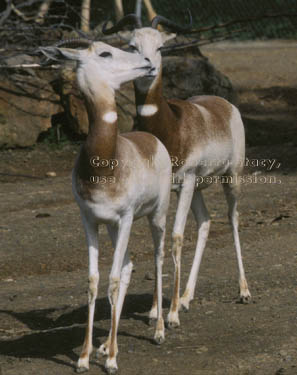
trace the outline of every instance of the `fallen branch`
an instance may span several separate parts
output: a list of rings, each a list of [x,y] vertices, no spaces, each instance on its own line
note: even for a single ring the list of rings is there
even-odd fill
[[[14,4],[11,4],[11,8],[14,13],[25,21],[30,21],[34,19],[34,17],[28,17],[16,7],[15,6]]]
[[[38,68],[55,69],[59,69],[60,67],[60,65],[45,65],[34,63],[36,64],[26,64],[8,65],[0,65],[0,68],[5,69],[21,69]]]

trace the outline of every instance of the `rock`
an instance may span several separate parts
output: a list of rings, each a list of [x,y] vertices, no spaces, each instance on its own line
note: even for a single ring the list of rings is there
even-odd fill
[[[22,147],[31,146],[36,143],[39,134],[51,127],[51,119],[52,115],[58,113],[61,109],[59,102],[59,98],[54,92],[48,82],[35,76],[16,73],[9,76],[0,76],[0,147]]]
[[[56,177],[57,176],[56,172],[52,171],[48,171],[50,172],[46,172],[45,176],[46,174],[46,177]]]
[[[207,347],[202,345],[203,346],[199,346],[196,350],[197,355],[198,354],[202,354],[208,352],[208,348]]]
[[[168,56],[163,58],[163,69],[164,95],[169,98],[174,98],[172,97],[183,99],[198,95],[215,95],[220,96],[228,100],[232,103],[236,103],[236,94],[229,79],[214,68],[214,67],[206,58],[197,56],[193,57],[187,56]]]
[[[147,280],[154,280],[154,275],[150,272],[149,271],[145,273],[144,279]]]

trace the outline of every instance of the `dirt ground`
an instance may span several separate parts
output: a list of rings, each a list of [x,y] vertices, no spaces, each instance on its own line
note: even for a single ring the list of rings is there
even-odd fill
[[[154,328],[148,325],[147,315],[151,304],[153,284],[153,255],[151,239],[145,218],[134,223],[130,244],[134,265],[134,270],[120,324],[118,364],[122,375],[174,374],[263,375],[297,374],[297,311],[296,307],[297,216],[297,129],[296,125],[297,105],[297,55],[296,42],[242,43],[227,43],[204,47],[203,52],[215,66],[229,77],[238,92],[238,103],[244,119],[247,133],[247,166],[244,174],[253,178],[252,183],[243,184],[239,208],[241,216],[240,231],[246,274],[253,301],[247,305],[237,303],[238,279],[234,247],[226,216],[226,206],[220,186],[215,184],[203,193],[213,221],[202,265],[195,298],[188,313],[181,313],[181,328],[166,331],[166,342],[159,347],[152,341]],[[0,151],[1,208],[0,225],[0,375],[73,374],[83,339],[87,307],[87,251],[78,209],[72,198],[70,173],[79,146],[68,144],[61,148],[54,148],[41,144],[31,149]],[[112,255],[111,246],[105,228],[100,228],[100,266],[101,276],[95,321],[94,343],[96,347],[106,339],[109,327],[109,305],[106,297],[108,276]],[[177,198],[173,194],[169,212],[164,271],[164,316],[168,312],[173,274],[173,264],[170,254],[170,238]],[[184,289],[194,252],[196,239],[195,224],[191,213],[187,222],[183,252],[182,285]],[[89,374],[104,374],[104,358],[96,359],[92,357]],[[46,172],[55,172],[57,177],[46,177]],[[268,164],[264,166],[256,164],[265,159]]]

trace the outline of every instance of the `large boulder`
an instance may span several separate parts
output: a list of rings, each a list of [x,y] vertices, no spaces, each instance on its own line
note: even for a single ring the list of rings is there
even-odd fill
[[[59,96],[55,94],[47,80],[38,77],[28,71],[26,75],[18,73],[10,74],[5,76],[1,74],[0,89],[0,147],[22,147],[31,146],[36,143],[39,135],[51,127],[51,119],[53,115],[61,111],[61,107],[59,101]]]
[[[175,98],[184,99],[198,95],[215,95],[223,97],[233,103],[236,102],[236,94],[229,79],[221,73],[215,69],[213,65],[206,58],[197,56],[167,56],[163,58],[163,67],[164,95],[169,98]]]

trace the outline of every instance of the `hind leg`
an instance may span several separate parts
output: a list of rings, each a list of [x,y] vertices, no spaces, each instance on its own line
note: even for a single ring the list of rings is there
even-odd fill
[[[189,304],[194,297],[195,288],[202,258],[208,236],[209,232],[210,224],[210,218],[206,207],[204,201],[203,196],[201,191],[195,191],[192,198],[191,208],[198,226],[198,238],[193,262],[191,270],[185,291],[180,301],[182,307],[186,312],[189,308]]]
[[[240,299],[242,303],[248,303],[251,299],[251,295],[249,291],[248,286],[245,275],[242,258],[241,249],[238,230],[238,223],[237,200],[237,187],[231,184],[227,183],[223,184],[223,188],[228,206],[228,216],[229,220],[232,230],[236,252],[239,272],[239,287]]]
[[[156,343],[161,344],[165,339],[165,332],[163,316],[162,309],[162,271],[164,255],[165,228],[166,226],[166,216],[158,213],[148,217],[152,234],[155,250],[155,288],[153,305],[149,315],[150,319],[156,319],[156,329],[154,337]]]
[[[89,358],[92,352],[93,348],[92,344],[93,328],[94,315],[95,309],[95,305],[97,294],[99,278],[98,259],[99,250],[98,245],[98,225],[90,220],[81,212],[83,222],[85,230],[87,240],[89,255],[89,273],[88,308],[88,317],[84,341],[82,349],[77,365],[76,372],[83,372],[89,370]]]
[[[172,238],[173,239],[172,254],[175,267],[174,278],[173,292],[170,309],[167,317],[168,327],[173,328],[178,327],[180,324],[179,316],[180,300],[180,293],[181,271],[181,259],[183,240],[184,231],[188,213],[191,206],[192,199],[195,186],[195,174],[187,174],[184,179],[183,185],[179,194],[177,210],[173,231]]]

